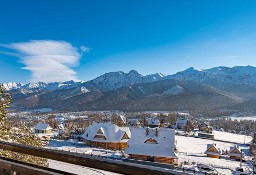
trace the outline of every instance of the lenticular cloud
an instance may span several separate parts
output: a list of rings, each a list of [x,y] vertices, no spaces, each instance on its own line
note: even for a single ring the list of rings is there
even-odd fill
[[[80,50],[69,43],[64,41],[44,40],[32,40],[34,41],[19,43],[12,43],[4,46],[4,47],[15,50],[15,51],[20,58],[22,63],[26,66],[22,68],[32,72],[31,82],[56,82],[54,81],[62,82],[70,80],[78,81],[75,71],[70,68],[76,66],[79,64],[83,50]],[[80,46],[83,48],[88,48],[85,46]]]

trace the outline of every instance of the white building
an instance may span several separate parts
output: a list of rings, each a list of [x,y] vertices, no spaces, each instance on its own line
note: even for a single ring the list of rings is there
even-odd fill
[[[53,134],[52,132],[52,128],[48,125],[50,124],[44,123],[39,123],[35,126],[34,131],[34,133],[39,137],[40,137],[41,140],[45,140],[46,141],[50,140],[50,138]]]
[[[52,132],[52,128],[48,125],[50,124],[44,123],[38,123],[35,127],[34,131],[36,135],[37,134],[41,134],[40,133],[44,134],[48,134]]]

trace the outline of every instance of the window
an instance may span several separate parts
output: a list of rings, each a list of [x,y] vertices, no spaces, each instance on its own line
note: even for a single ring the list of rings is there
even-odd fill
[[[98,134],[103,134],[103,133],[102,129],[99,129],[97,133]]]
[[[156,139],[151,138],[147,139],[144,143],[157,144],[159,143],[155,140]]]
[[[125,139],[130,139],[127,134],[126,132],[125,132],[122,138],[122,140]]]

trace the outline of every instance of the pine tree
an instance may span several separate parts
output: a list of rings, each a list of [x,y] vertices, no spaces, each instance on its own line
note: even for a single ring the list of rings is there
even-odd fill
[[[7,109],[12,101],[11,94],[6,92],[5,91],[3,84],[0,84],[0,136],[0,140],[5,141],[11,141],[16,143],[28,145],[36,147],[42,147],[42,144],[39,138],[34,135],[31,130],[24,125],[24,124],[19,128],[13,127],[11,128],[8,123],[7,117],[8,113]],[[18,160],[43,166],[47,166],[47,160],[45,159],[29,155],[14,152],[10,151],[2,150],[0,152],[0,156]]]

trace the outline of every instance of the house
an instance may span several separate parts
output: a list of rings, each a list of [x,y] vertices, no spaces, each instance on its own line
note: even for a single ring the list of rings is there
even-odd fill
[[[126,148],[124,152],[129,155],[129,158],[134,159],[148,161],[149,161],[172,164],[177,164],[177,161],[178,157],[176,153],[175,136],[174,130],[170,129],[162,128],[132,128],[131,131],[131,138],[128,142],[128,147]]]
[[[176,128],[179,129],[185,129],[185,128],[187,124],[187,119],[178,119],[176,122]]]
[[[200,122],[199,123],[199,130],[202,131],[210,133],[212,132],[212,127],[209,126],[209,122],[202,121]]]
[[[218,158],[219,159],[222,153],[221,149],[216,146],[218,145],[214,144],[207,144],[207,151],[206,149],[205,154],[207,154],[207,157],[216,158]]]
[[[61,123],[61,124],[65,122],[65,118],[62,116],[58,116],[54,119],[58,122],[56,123]]]
[[[36,135],[37,134],[41,134],[40,133],[44,134],[48,134],[52,133],[52,128],[48,125],[50,124],[44,123],[38,123],[35,127],[34,131]]]
[[[48,125],[50,124],[44,123],[39,123],[35,126],[34,131],[34,133],[43,141],[49,141],[51,136],[53,135],[52,130],[52,128]]]
[[[242,150],[239,146],[235,145],[235,146],[230,148],[229,155],[231,160],[232,159],[239,160],[243,158],[243,155]]]
[[[147,126],[151,127],[152,128],[159,127],[160,126],[160,122],[158,118],[148,118],[147,121]]]
[[[125,126],[127,125],[126,117],[123,115],[113,115],[112,118],[112,123],[117,125],[118,126],[122,126],[120,127]]]
[[[93,122],[86,130],[82,136],[83,139],[86,145],[94,147],[105,148],[103,149],[119,150],[123,150],[128,146],[127,142],[130,138],[131,137],[131,133],[129,127],[120,127],[114,124],[108,123],[97,123]]]
[[[128,125],[133,127],[137,127],[141,126],[140,121],[137,119],[127,119],[127,121]]]

